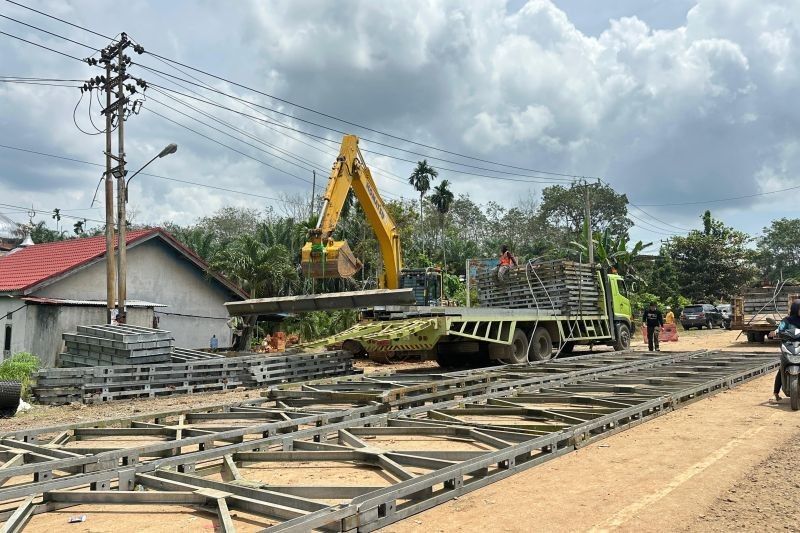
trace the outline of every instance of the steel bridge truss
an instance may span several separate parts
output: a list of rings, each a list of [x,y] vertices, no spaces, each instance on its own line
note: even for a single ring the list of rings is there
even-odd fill
[[[159,507],[159,520],[173,519],[175,527],[189,527],[184,521],[200,514],[212,519],[221,530],[310,531],[372,531],[667,412],[679,406],[764,374],[777,365],[777,359],[769,354],[695,352],[667,355],[620,353],[590,355],[520,367],[504,367],[431,375],[397,374],[380,377],[341,378],[297,387],[274,388],[257,400],[207,408],[8,433],[0,437],[0,512],[7,531],[20,531],[27,525],[43,528],[65,523],[64,513],[118,513],[116,520],[124,520],[125,513]],[[162,514],[166,505],[175,514]]]

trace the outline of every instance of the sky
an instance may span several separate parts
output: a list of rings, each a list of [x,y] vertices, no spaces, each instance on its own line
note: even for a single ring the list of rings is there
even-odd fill
[[[663,0],[355,1],[178,1],[132,0],[105,10],[93,0],[21,0],[25,4],[112,38],[123,31],[147,51],[133,56],[132,74],[150,83],[141,111],[125,122],[128,170],[141,167],[170,142],[179,145],[177,153],[153,162],[146,170],[169,180],[139,174],[131,184],[129,208],[136,223],[190,223],[227,205],[288,212],[310,198],[313,170],[321,193],[343,132],[355,134],[386,200],[417,197],[407,180],[415,161],[426,157],[457,194],[466,193],[479,202],[497,201],[509,207],[551,184],[567,184],[576,176],[601,179],[629,197],[634,239],[657,242],[699,226],[705,208],[728,224],[756,235],[776,217],[797,217],[794,198],[800,188],[800,109],[800,5],[794,0]],[[86,217],[90,227],[103,218],[102,198],[91,204],[103,168],[19,151],[28,150],[102,164],[104,141],[89,122],[104,127],[98,104],[75,88],[0,82],[0,153],[0,212],[22,223],[37,209],[37,221],[56,208],[69,217]],[[101,74],[96,67],[0,34],[0,76],[82,79]],[[89,49],[2,17],[0,30],[83,59],[110,40],[0,0],[0,14],[82,43]],[[216,75],[211,77],[172,61]],[[73,218],[60,222],[71,229]]]

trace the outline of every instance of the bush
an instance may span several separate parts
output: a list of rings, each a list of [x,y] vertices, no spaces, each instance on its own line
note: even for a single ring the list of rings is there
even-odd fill
[[[30,392],[29,388],[32,374],[39,369],[40,362],[37,356],[26,352],[20,352],[0,363],[0,381],[18,381],[22,383],[22,395],[27,398]]]

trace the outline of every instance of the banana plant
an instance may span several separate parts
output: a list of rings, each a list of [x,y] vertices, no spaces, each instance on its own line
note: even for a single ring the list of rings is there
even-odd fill
[[[644,243],[638,240],[629,250],[630,238],[627,234],[614,236],[608,227],[601,232],[594,232],[592,240],[594,248],[594,262],[615,270],[624,277],[637,281],[643,281],[635,267],[636,260],[643,250],[649,247],[654,243]],[[581,242],[574,241],[570,244],[575,248],[576,253],[583,257],[588,253],[587,232],[586,222],[583,229]]]

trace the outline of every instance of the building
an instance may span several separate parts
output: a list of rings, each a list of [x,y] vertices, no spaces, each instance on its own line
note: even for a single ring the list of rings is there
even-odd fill
[[[34,353],[40,357],[44,366],[55,366],[57,354],[62,351],[62,333],[75,330],[77,325],[106,323],[106,293],[105,238],[100,236],[34,245],[17,249],[0,258],[0,337],[4,356],[22,351]],[[151,327],[155,326],[172,332],[177,346],[192,348],[207,348],[211,335],[217,335],[220,347],[230,345],[231,339],[224,302],[246,298],[242,289],[224,277],[211,271],[205,262],[163,229],[133,230],[127,234],[128,264],[127,289],[128,299],[128,323]]]

